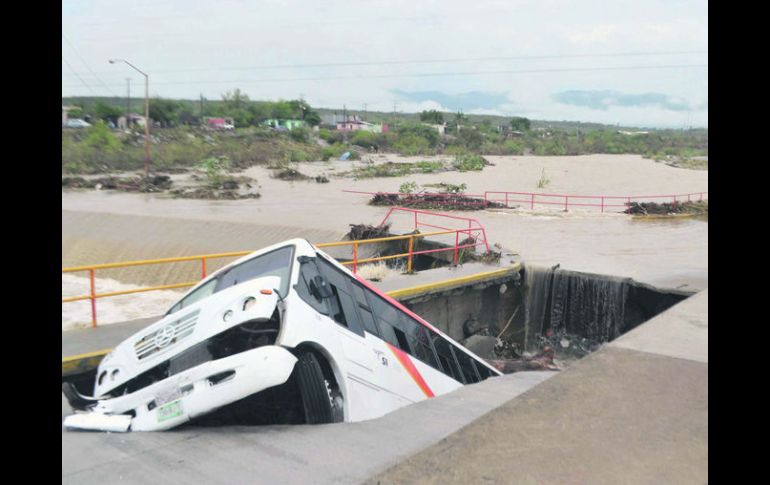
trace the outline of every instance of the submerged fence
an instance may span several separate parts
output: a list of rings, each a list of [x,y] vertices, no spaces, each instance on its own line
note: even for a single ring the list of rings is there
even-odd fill
[[[460,208],[464,206],[484,208],[490,207],[509,208],[516,208],[518,204],[532,210],[539,205],[557,207],[567,211],[572,207],[581,207],[596,208],[603,212],[616,208],[626,208],[631,202],[668,202],[674,205],[684,202],[701,201],[707,199],[708,191],[676,194],[654,195],[635,195],[629,196],[562,194],[523,192],[503,191],[486,191],[482,194],[456,193],[410,193],[374,192],[343,190],[343,192],[369,195],[373,197],[377,195],[391,198],[394,202],[399,204],[444,202]]]

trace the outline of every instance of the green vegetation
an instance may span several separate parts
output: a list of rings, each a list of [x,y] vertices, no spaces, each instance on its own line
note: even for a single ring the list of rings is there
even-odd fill
[[[261,125],[266,119],[303,119],[310,127],[321,123],[321,115],[335,112],[311,107],[304,100],[253,101],[242,91],[235,89],[223,94],[221,100],[175,100],[155,98],[150,101],[151,117],[155,123],[152,129],[152,170],[162,170],[191,167],[211,157],[227,156],[235,169],[276,161],[306,161],[334,159],[350,150],[353,160],[359,159],[367,152],[394,152],[408,156],[441,154],[457,158],[450,168],[438,162],[419,162],[404,173],[398,171],[404,168],[369,168],[367,172],[401,174],[410,173],[432,173],[445,170],[482,170],[479,155],[530,155],[557,156],[601,153],[616,154],[637,154],[674,166],[692,169],[707,169],[708,143],[708,130],[648,130],[573,122],[543,122],[525,118],[428,111],[413,114],[367,113],[367,122],[389,124],[389,131],[383,134],[365,131],[340,132],[323,125],[316,132],[306,127],[280,132]],[[105,123],[116,121],[126,110],[124,98],[62,98],[62,104],[81,107],[70,112],[71,117],[88,116],[94,126],[86,130],[62,130],[62,170],[66,173],[97,173],[141,168],[144,160],[143,135],[141,128],[128,132],[110,130]],[[235,119],[236,131],[216,132],[197,127],[204,117],[229,117]],[[439,124],[446,121],[447,132],[443,135],[427,124]],[[317,144],[318,137],[330,146],[322,147]],[[138,104],[131,109],[142,111]]]
[[[468,186],[464,183],[458,185],[445,183],[441,183],[431,184],[425,184],[425,187],[432,187],[440,189],[438,193],[443,193],[460,194],[464,193]]]
[[[459,171],[481,171],[488,162],[482,157],[478,155],[459,155],[452,163],[452,167]]]
[[[419,189],[419,185],[415,182],[411,181],[410,182],[406,182],[400,185],[399,189],[399,193],[406,194],[414,193],[415,192]]]
[[[543,168],[542,170],[540,179],[538,180],[537,187],[541,189],[546,187],[550,182],[550,179],[547,178],[545,173],[545,169]]]
[[[276,132],[266,128],[255,127],[231,132],[218,132],[192,127],[154,129],[152,134],[151,155],[151,171],[183,170],[191,169],[206,159],[226,156],[233,168],[242,169],[254,165],[282,161],[312,161],[321,159],[323,149],[314,142],[296,142],[287,133]],[[144,165],[144,135],[141,131],[133,132],[112,131],[100,122],[85,130],[62,130],[62,172],[73,174],[91,174],[122,171],[140,170]],[[340,146],[337,151],[344,152],[347,148]]]
[[[431,124],[444,124],[444,118],[442,113],[435,110],[430,110],[428,111],[423,111],[420,115],[420,121]]]
[[[222,184],[226,173],[230,168],[230,160],[225,156],[218,157],[212,157],[205,159],[195,167],[205,172],[210,185],[214,186],[218,186]]]

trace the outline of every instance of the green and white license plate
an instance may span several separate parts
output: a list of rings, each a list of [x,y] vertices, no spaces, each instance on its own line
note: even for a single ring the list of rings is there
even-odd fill
[[[163,405],[157,408],[157,422],[161,422],[183,415],[183,408],[181,400],[177,400]]]

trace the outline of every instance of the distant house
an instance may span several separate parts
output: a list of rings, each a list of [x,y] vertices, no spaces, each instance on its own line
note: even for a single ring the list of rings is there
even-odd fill
[[[126,129],[132,125],[144,127],[145,123],[145,119],[144,116],[135,113],[131,113],[128,117],[124,116],[120,116],[117,121],[117,127],[120,129]]]
[[[389,131],[389,126],[386,124],[375,124],[364,121],[357,115],[347,116],[347,119],[336,122],[336,129],[339,131],[349,132],[350,131],[367,131],[375,133],[385,133]]]
[[[234,129],[234,120],[231,118],[210,117],[212,118],[204,118],[204,122],[207,127],[211,129],[220,130],[230,130]]]
[[[447,127],[447,123],[445,122],[441,124],[427,124],[426,122],[426,125],[431,127],[436,130],[441,135],[445,135],[446,133]]]
[[[262,124],[276,129],[283,128],[287,130],[294,130],[294,129],[307,126],[307,124],[304,120],[294,119],[266,119]]]
[[[630,131],[618,130],[617,132],[618,134],[622,134],[628,136],[645,135],[650,133],[647,131]]]

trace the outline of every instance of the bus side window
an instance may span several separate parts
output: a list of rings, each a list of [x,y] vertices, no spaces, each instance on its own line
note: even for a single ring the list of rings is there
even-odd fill
[[[485,366],[481,364],[473,362],[480,376],[482,381],[486,379],[492,375],[492,372]]]
[[[325,301],[317,299],[310,291],[310,283],[315,276],[320,275],[320,273],[314,261],[310,260],[301,264],[298,283],[295,288],[302,299],[317,311],[324,315],[329,315],[329,310]]]
[[[326,278],[333,293],[329,303],[332,308],[332,317],[338,323],[346,327],[353,332],[361,336],[365,336],[363,330],[357,310],[355,301],[349,288],[349,277],[345,274],[335,268],[325,260],[318,258],[317,262],[322,275]]]
[[[428,329],[408,315],[402,312],[401,317],[411,352],[409,352],[423,362],[438,370],[441,370],[438,363],[429,335]]]
[[[353,290],[353,295],[358,305],[359,314],[361,317],[363,325],[366,331],[376,336],[379,336],[379,330],[378,330],[368,302],[365,295],[364,290],[358,283],[351,282],[351,286]]]
[[[380,331],[380,337],[389,343],[409,353],[408,346],[403,338],[400,342],[396,332],[397,328],[403,336],[403,331],[399,329],[400,325],[398,310],[380,297],[372,292],[368,295],[373,314],[377,316],[378,327]]]
[[[459,382],[464,382],[464,380],[460,373],[460,369],[450,348],[450,344],[440,336],[436,334],[433,339],[436,350],[443,369],[443,372]]]
[[[470,357],[465,352],[456,349],[455,352],[456,357],[465,378],[466,383],[474,383],[480,380],[472,361]]]

